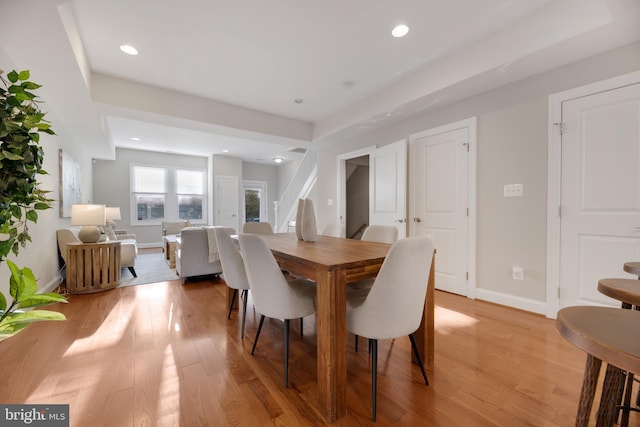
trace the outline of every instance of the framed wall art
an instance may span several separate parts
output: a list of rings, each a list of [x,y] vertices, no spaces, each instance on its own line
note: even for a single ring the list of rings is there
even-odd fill
[[[80,168],[78,163],[72,156],[59,148],[59,166],[60,168],[59,175],[60,215],[61,218],[69,218],[71,215],[71,208],[72,204],[81,203],[81,183]]]

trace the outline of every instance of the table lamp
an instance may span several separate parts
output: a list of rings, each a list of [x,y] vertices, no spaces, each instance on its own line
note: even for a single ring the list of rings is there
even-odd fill
[[[73,204],[71,212],[71,225],[82,226],[78,234],[78,238],[85,243],[96,243],[100,238],[101,234],[98,226],[104,226],[106,223],[106,210],[105,205],[85,204]]]
[[[106,207],[106,222],[109,226],[110,225],[114,230],[116,225],[114,220],[119,220],[121,219],[121,215],[120,208],[118,207]]]

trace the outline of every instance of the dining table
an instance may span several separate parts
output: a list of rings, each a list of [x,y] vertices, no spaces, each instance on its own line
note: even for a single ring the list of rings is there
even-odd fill
[[[347,342],[346,317],[346,290],[350,283],[376,276],[391,246],[390,244],[318,235],[314,242],[298,240],[295,233],[276,233],[269,235],[263,235],[280,267],[294,275],[313,280],[316,284],[317,360],[318,410],[328,423],[332,423],[345,415],[347,411]],[[434,361],[434,260],[432,260],[421,326],[414,334],[426,368],[431,371]],[[413,362],[418,363],[414,356]]]

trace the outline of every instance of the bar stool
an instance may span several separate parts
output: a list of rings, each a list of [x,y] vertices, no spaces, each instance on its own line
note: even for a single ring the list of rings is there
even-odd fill
[[[611,298],[621,301],[623,309],[634,309],[638,310],[640,307],[640,285],[639,281],[635,279],[617,278],[608,278],[599,280],[598,285],[598,291],[603,294]],[[640,411],[640,409],[631,407],[631,397],[634,377],[633,373],[627,373],[626,384],[622,380],[618,394],[617,403],[623,402],[620,408],[622,411],[622,417],[620,425],[623,427],[627,426],[629,421],[629,413],[631,410]],[[640,268],[640,263],[625,263],[625,272],[628,264],[637,264]],[[607,370],[605,381],[609,380],[608,376],[610,375],[609,370]],[[622,372],[623,379],[625,374]]]
[[[587,358],[575,427],[587,427],[592,406],[601,365],[603,361],[608,364],[607,373],[611,372],[611,381],[604,381],[600,406],[597,416],[597,426],[613,426],[615,415],[616,394],[622,380],[621,370],[640,375],[640,342],[637,338],[637,329],[640,324],[640,312],[633,310],[621,310],[616,308],[584,306],[562,308],[557,315],[556,326],[561,335],[570,342],[587,353]]]

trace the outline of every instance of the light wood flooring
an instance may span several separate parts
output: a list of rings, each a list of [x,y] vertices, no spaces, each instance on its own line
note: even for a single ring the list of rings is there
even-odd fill
[[[298,322],[292,322],[289,388],[283,388],[283,330],[281,321],[267,320],[254,356],[249,355],[259,317],[249,305],[246,336],[241,340],[238,311],[226,319],[226,286],[222,280],[189,281],[182,286],[176,281],[120,288],[92,295],[70,295],[69,304],[50,307],[66,314],[68,321],[36,323],[13,338],[0,343],[0,403],[69,403],[71,426],[311,426],[325,424],[315,411],[317,397],[314,317],[304,318],[304,336],[300,336]],[[574,422],[586,354],[567,343],[556,331],[554,321],[541,316],[436,291],[436,330],[435,369],[429,373],[430,386],[424,384],[418,367],[411,364],[409,338],[379,342],[378,426],[571,426]],[[348,415],[334,424],[340,426],[374,425],[370,420],[371,400],[369,358],[363,338],[356,354],[352,335],[348,341]],[[640,418],[634,414],[630,425],[640,426]]]

